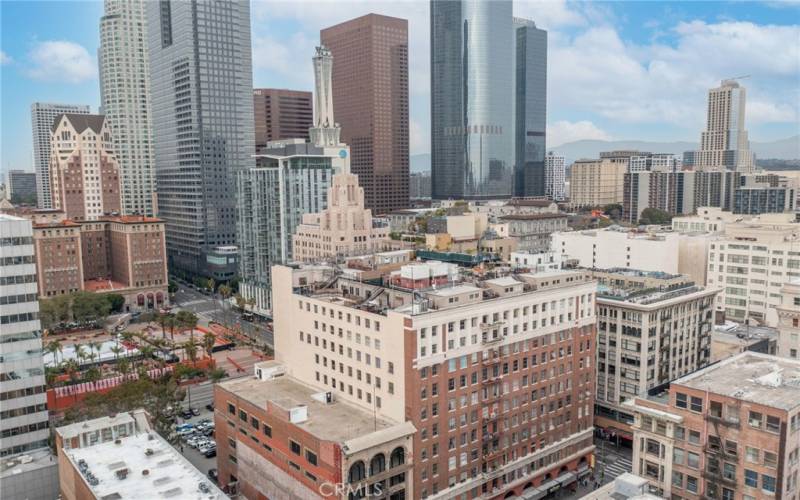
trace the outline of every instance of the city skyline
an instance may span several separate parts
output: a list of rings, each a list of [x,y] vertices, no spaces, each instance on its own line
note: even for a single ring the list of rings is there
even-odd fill
[[[577,139],[695,140],[705,121],[703,106],[707,91],[722,79],[752,73],[748,82],[748,126],[753,141],[776,140],[797,134],[797,81],[800,26],[792,23],[797,5],[711,2],[696,4],[662,2],[657,4],[533,2],[516,1],[514,15],[528,18],[551,33],[548,74],[548,148]],[[103,2],[52,2],[47,10],[26,2],[3,2],[2,71],[3,126],[0,170],[32,168],[29,124],[29,106],[33,101],[91,103],[93,111],[100,103],[96,50],[100,41],[96,28],[103,11]],[[299,6],[289,2],[252,2],[254,86],[311,90],[311,76],[295,70],[293,62],[308,52],[318,40],[319,29],[371,12],[409,19],[410,154],[429,153],[429,38],[428,1],[391,2],[351,2],[345,10],[327,2],[309,2]],[[766,53],[778,54],[768,61],[757,56]]]

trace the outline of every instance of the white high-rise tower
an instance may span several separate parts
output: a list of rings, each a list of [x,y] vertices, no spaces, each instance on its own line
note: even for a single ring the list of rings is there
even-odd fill
[[[147,24],[144,0],[105,0],[105,13],[100,22],[100,46],[98,50],[102,108],[110,126],[114,152],[120,166],[121,178],[122,212],[126,214],[154,215],[157,211],[155,192],[154,154],[151,129],[150,104],[150,83],[148,61]]]
[[[746,89],[733,79],[722,81],[720,86],[709,90],[707,113],[707,128],[701,135],[701,149],[695,153],[694,164],[699,170],[732,170],[746,173],[752,171],[754,162],[753,155],[750,150],[748,136],[745,126]]]
[[[313,61],[315,81],[314,106],[313,111],[313,126],[310,130],[311,143],[320,147],[340,145],[340,135],[341,129],[334,120],[333,108],[332,77],[333,58],[329,49],[324,46],[318,46]]]

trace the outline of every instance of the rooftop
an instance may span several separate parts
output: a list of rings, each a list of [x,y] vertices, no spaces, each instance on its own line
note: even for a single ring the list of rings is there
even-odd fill
[[[51,131],[55,131],[61,121],[62,117],[66,117],[79,134],[89,128],[94,132],[98,134],[101,132],[103,124],[105,120],[105,115],[99,114],[86,114],[65,113],[57,115],[51,127]]]
[[[733,398],[774,408],[788,410],[800,407],[800,361],[747,351],[727,359],[674,381],[673,386],[683,386]]]
[[[362,436],[369,430],[382,430],[394,427],[395,423],[382,418],[377,418],[370,412],[344,401],[336,400],[330,403],[323,403],[311,396],[321,392],[286,375],[269,380],[263,380],[252,377],[243,377],[220,383],[219,387],[256,406],[266,409],[267,401],[287,411],[303,405],[307,408],[307,420],[294,424],[298,427],[321,440],[341,443]]]
[[[564,213],[541,213],[537,214],[512,214],[499,216],[499,219],[504,220],[510,220],[514,221],[519,220],[535,220],[558,219],[562,218],[566,219],[568,215]]]
[[[82,448],[64,449],[64,453],[83,477],[95,497],[101,500],[142,499],[228,499],[225,495],[173,447],[155,433],[141,433],[120,439]],[[96,484],[90,484],[86,475],[89,471],[96,480]]]
[[[716,325],[712,333],[715,341],[721,341],[725,343],[729,343],[747,345],[766,339],[777,339],[779,333],[777,328],[765,326],[753,326],[730,322],[723,325]]]
[[[549,207],[556,202],[550,200],[536,199],[512,199],[506,204],[512,206],[519,206],[542,207],[542,208]]]
[[[11,476],[24,473],[46,467],[56,466],[57,462],[49,447],[28,451],[23,454],[10,457],[3,457],[0,463],[0,480],[5,477]]]

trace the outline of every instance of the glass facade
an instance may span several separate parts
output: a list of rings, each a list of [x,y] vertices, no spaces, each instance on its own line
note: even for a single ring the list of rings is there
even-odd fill
[[[473,199],[510,197],[512,193],[514,154],[513,128],[514,124],[514,44],[511,1],[431,1],[431,24],[432,196],[437,199],[460,198]]]
[[[545,196],[546,112],[547,62],[547,32],[537,28],[532,21],[521,19],[514,19],[514,30],[516,46],[515,91],[515,151],[514,196]]]
[[[149,49],[151,80],[153,130],[158,201],[158,215],[166,220],[166,240],[170,269],[187,274],[208,274],[206,255],[217,247],[236,244],[236,219],[235,172],[254,167],[254,133],[249,1],[241,0],[221,2],[204,0],[174,1],[147,2]]]

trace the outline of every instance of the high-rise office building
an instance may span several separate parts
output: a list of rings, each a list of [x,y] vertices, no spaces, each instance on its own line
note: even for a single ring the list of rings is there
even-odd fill
[[[121,208],[119,166],[113,151],[113,147],[108,120],[102,115],[64,114],[57,118],[53,125],[51,141],[50,182],[52,207],[65,213],[68,219],[94,220],[105,215],[119,215]]]
[[[512,23],[512,1],[457,1],[447,2],[431,1],[430,6],[431,44],[431,106],[432,196],[436,199],[465,198],[498,198],[511,197],[514,160],[514,94],[515,40]]]
[[[549,152],[545,157],[545,196],[555,201],[560,201],[566,199],[566,176],[565,157]]]
[[[705,170],[723,169],[746,173],[752,171],[754,164],[754,157],[749,147],[748,133],[745,128],[746,89],[734,80],[723,80],[719,87],[710,89],[708,94],[707,123],[706,129],[701,135],[700,149],[684,156],[684,163],[688,163],[698,169]]]
[[[39,306],[37,299],[36,267],[34,255],[33,232],[31,221],[5,214],[0,214],[0,248],[3,257],[0,261],[0,296],[4,299],[0,304],[0,316],[2,323],[0,330],[0,340],[3,344],[3,354],[0,358],[0,371],[3,389],[3,410],[0,414],[0,428],[2,432],[0,439],[0,455],[5,463],[7,457],[39,448],[47,448],[49,436],[40,322],[38,318]]]
[[[110,127],[114,152],[120,167],[122,213],[152,216],[156,211],[154,162],[150,116],[150,86],[148,61],[147,28],[144,0],[105,0],[105,10],[100,22],[100,44],[98,53],[102,110]]]
[[[257,154],[267,147],[267,142],[281,140],[297,138],[308,139],[313,116],[312,97],[312,92],[282,89],[258,88],[253,91],[254,106],[255,144]]]
[[[364,188],[366,207],[378,214],[409,207],[409,101],[408,78],[408,20],[373,14],[369,14],[320,31],[321,43],[331,51],[333,58],[333,106],[342,129],[342,141],[350,146],[352,154],[351,163],[352,173],[358,175],[359,184]]]
[[[235,172],[254,166],[254,126],[249,2],[242,0],[219,2],[196,0],[176,2],[166,1],[147,2],[147,17],[152,100],[151,104],[159,216],[166,220],[167,248],[171,270],[188,275],[207,274],[209,265],[207,258],[217,247],[236,244]]]
[[[58,116],[65,113],[80,114],[87,114],[91,113],[89,105],[76,105],[34,102],[31,106],[31,120],[33,140],[34,164],[36,174],[37,200],[38,207],[44,209],[52,209],[52,203],[50,185],[50,151],[51,131],[53,123]]]
[[[36,185],[36,174],[33,172],[28,172],[21,170],[9,170],[7,174],[7,187],[9,191],[9,199],[14,203],[28,203],[35,198],[37,194]]]
[[[513,18],[512,1],[431,1],[431,98],[432,196],[437,199],[464,198],[473,199],[544,195],[547,34],[531,21]]]
[[[515,18],[513,24],[516,50],[515,57],[515,125],[514,130],[515,148],[514,179],[514,195],[520,197],[546,195],[545,149],[546,138],[547,50],[547,31],[537,28],[533,21]]]

